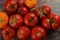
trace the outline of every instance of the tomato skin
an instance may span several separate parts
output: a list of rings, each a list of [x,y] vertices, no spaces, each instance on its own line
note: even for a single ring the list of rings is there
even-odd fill
[[[11,27],[16,29],[20,27],[23,23],[23,19],[21,15],[17,14],[15,14],[11,16],[9,22],[9,23]]]
[[[40,17],[42,19],[48,18],[47,17],[50,13],[51,15],[51,8],[45,5],[43,7],[42,5],[40,9],[39,7],[36,11],[36,15]]]
[[[22,26],[18,29],[17,34],[17,35],[20,40],[24,40],[30,36],[30,29],[29,28],[25,26]],[[27,32],[28,32],[28,33],[27,34]]]
[[[15,34],[15,30],[14,30],[8,26],[2,30],[2,35],[5,40],[12,40],[10,39],[14,38]]]
[[[24,17],[24,21],[25,25],[33,27],[34,26],[37,24],[38,20],[37,16],[33,13],[29,13]]]
[[[33,40],[39,40],[45,38],[46,34],[45,28],[44,30],[43,28],[39,26],[36,26],[32,29],[31,36]]]
[[[18,3],[19,7],[23,6],[24,5],[24,1],[22,0],[18,0]]]
[[[59,25],[54,19],[52,20],[47,18],[42,21],[42,25],[45,29],[50,30],[52,27],[52,30],[54,30],[58,28],[59,26]]]
[[[18,13],[19,13],[23,16],[27,14],[28,12],[28,11],[27,7],[23,6],[19,8],[18,9]]]
[[[12,13],[16,11],[17,7],[17,2],[14,0],[7,0],[5,4],[5,8],[8,12]]]

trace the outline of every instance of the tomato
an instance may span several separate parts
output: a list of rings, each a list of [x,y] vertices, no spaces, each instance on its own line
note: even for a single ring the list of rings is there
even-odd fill
[[[29,13],[24,17],[24,21],[25,25],[33,27],[34,26],[37,24],[38,20],[37,16],[33,13]]]
[[[45,38],[46,34],[45,28],[44,30],[43,28],[39,26],[36,26],[32,29],[31,36],[33,40],[39,40]]]
[[[17,8],[17,2],[14,0],[7,0],[5,4],[5,9],[11,13],[15,12]]]
[[[40,17],[42,19],[47,18],[48,15],[51,14],[51,8],[48,6],[41,6],[41,8],[38,8],[36,11],[36,15]]]
[[[23,20],[22,16],[18,14],[15,14],[11,16],[9,20],[9,22],[10,26],[17,29],[18,28],[23,24]]]
[[[25,5],[29,8],[34,8],[36,6],[37,2],[37,0],[25,0]]]
[[[50,19],[54,19],[59,25],[60,23],[60,16],[56,14],[52,13],[54,14],[50,14],[49,17]]]
[[[42,24],[42,25],[45,29],[50,30],[52,28],[54,30],[58,28],[59,26],[59,25],[54,19],[50,19],[46,18],[47,19],[43,19]]]
[[[22,26],[18,29],[17,34],[17,35],[20,40],[24,40],[30,36],[30,29],[29,28],[25,26]]]
[[[22,0],[18,0],[18,3],[19,7],[23,6],[24,5],[24,1]]]
[[[1,11],[0,12],[0,28],[4,28],[8,23],[8,16],[5,12]]]
[[[14,39],[15,34],[15,30],[14,30],[8,26],[2,30],[2,35],[5,40],[12,40],[13,37]]]
[[[24,16],[25,15],[29,12],[28,11],[27,7],[23,6],[19,8],[18,9],[18,13],[19,13]]]

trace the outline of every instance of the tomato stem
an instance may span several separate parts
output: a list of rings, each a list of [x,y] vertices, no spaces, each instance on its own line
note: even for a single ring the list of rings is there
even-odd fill
[[[50,19],[50,22],[51,26],[53,22],[54,24],[54,20],[52,19]]]
[[[30,22],[34,21],[33,20],[33,18],[30,18]]]
[[[40,36],[41,34],[41,32],[37,32],[37,36]]]
[[[9,35],[11,33],[8,31],[6,31],[6,34]]]
[[[21,15],[23,11],[21,10],[19,10],[19,12]]]
[[[1,23],[5,20],[0,19],[0,23]]]
[[[24,31],[21,31],[20,34],[23,35]]]
[[[11,24],[14,24],[15,22],[14,18],[12,18]]]

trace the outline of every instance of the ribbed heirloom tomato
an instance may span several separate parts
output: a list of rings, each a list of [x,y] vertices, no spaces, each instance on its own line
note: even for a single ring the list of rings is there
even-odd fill
[[[11,27],[16,29],[20,27],[23,23],[23,19],[21,15],[17,14],[13,14],[15,15],[10,16],[9,23]]]
[[[0,11],[0,28],[4,28],[8,23],[8,15],[4,12]]]
[[[14,30],[8,26],[2,30],[2,35],[4,39],[5,40],[12,40],[15,36],[15,30]]]
[[[26,40],[30,35],[30,29],[29,28],[25,26],[22,26],[18,29],[17,34],[17,35],[20,40]]]
[[[14,0],[7,0],[5,4],[5,9],[11,13],[15,12],[17,8],[17,2]]]
[[[39,26],[35,26],[32,30],[31,35],[32,39],[35,40],[43,40],[41,39],[45,38],[46,34],[45,28],[44,30],[43,28]]]
[[[38,21],[38,20],[37,16],[33,13],[27,13],[27,14],[24,18],[24,22],[27,26],[31,26],[32,27],[36,25]]]
[[[42,24],[42,25],[45,29],[50,30],[52,28],[54,30],[58,28],[59,26],[58,21],[55,21],[55,19],[51,19],[45,18],[47,19],[43,19]]]
[[[36,15],[40,17],[42,19],[47,18],[48,15],[51,14],[51,8],[48,6],[44,5],[43,7],[42,5],[40,9],[39,7],[36,11]]]

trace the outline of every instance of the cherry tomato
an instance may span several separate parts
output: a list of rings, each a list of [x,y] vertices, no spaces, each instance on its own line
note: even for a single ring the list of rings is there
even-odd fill
[[[24,16],[25,15],[29,12],[28,11],[27,7],[23,6],[19,8],[18,9],[18,13],[19,13]]]
[[[31,36],[33,40],[39,40],[45,38],[46,34],[45,28],[44,30],[43,28],[39,26],[36,26],[32,29]]]
[[[52,28],[54,30],[58,28],[59,26],[59,25],[54,19],[50,19],[46,18],[47,19],[43,19],[42,24],[43,27],[48,30]]]
[[[5,9],[11,13],[15,12],[17,8],[17,2],[14,0],[7,0],[5,4]]]
[[[15,30],[14,30],[8,26],[2,30],[2,35],[5,40],[12,40],[13,37],[14,39],[15,34]]]
[[[23,19],[21,15],[17,14],[13,15],[12,15],[9,20],[9,23],[11,27],[15,28],[19,28],[23,23]]]
[[[0,29],[4,28],[8,23],[8,16],[5,12],[1,11],[0,12]]]
[[[17,34],[17,35],[20,40],[24,40],[30,36],[30,29],[29,28],[25,26],[22,26],[18,29]]]
[[[33,13],[28,13],[24,18],[24,22],[27,26],[31,26],[32,27],[36,25],[38,21],[38,20],[37,16]]]
[[[51,14],[51,8],[48,6],[41,6],[41,8],[38,8],[36,11],[36,15],[40,17],[42,19],[47,18],[48,15]]]
[[[24,0],[18,0],[18,3],[19,7],[23,6],[24,4]]]

